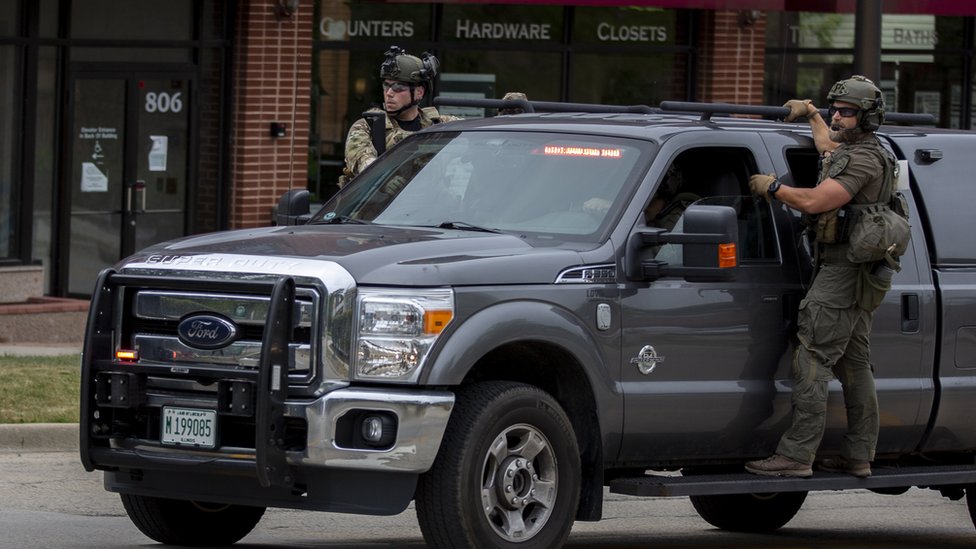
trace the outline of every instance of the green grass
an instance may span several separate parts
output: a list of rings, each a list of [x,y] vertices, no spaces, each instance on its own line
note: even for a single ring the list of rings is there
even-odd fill
[[[70,423],[79,421],[80,357],[75,355],[59,356],[0,356],[0,423]]]

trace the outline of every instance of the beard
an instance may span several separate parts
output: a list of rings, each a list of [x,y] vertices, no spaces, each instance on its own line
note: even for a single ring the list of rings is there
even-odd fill
[[[860,127],[848,128],[835,124],[832,124],[829,129],[829,137],[832,142],[843,144],[844,143],[852,143],[858,141],[863,136],[864,132]]]

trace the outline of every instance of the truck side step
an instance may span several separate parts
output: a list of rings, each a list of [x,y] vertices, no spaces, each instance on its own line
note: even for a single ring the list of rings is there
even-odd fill
[[[638,477],[613,479],[610,483],[610,492],[641,497],[658,497],[760,493],[855,489],[871,489],[922,486],[939,486],[976,484],[976,465],[954,465],[948,466],[905,467],[893,468],[873,467],[873,476],[862,479],[850,475],[815,471],[811,478],[765,477],[745,473],[681,476],[649,475]]]

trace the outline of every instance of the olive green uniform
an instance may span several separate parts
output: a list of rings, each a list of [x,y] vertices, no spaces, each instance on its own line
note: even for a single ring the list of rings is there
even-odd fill
[[[793,412],[792,425],[780,440],[776,453],[803,463],[812,463],[825,429],[829,380],[835,375],[842,384],[847,414],[848,429],[841,452],[842,456],[851,460],[873,460],[879,429],[878,406],[872,369],[869,359],[873,311],[858,306],[856,289],[861,265],[847,259],[847,244],[825,244],[818,241],[819,265],[812,286],[800,304],[798,327],[799,344],[793,360]],[[844,144],[824,158],[819,180],[834,178],[852,195],[851,204],[878,203],[883,187],[885,170],[890,169],[890,157],[871,133],[856,143]]]
[[[345,149],[345,167],[338,186],[343,186],[377,158],[377,152],[372,142],[369,123],[364,117],[354,123],[348,132]],[[395,120],[386,115],[385,120],[385,145],[388,150],[414,132],[403,129]],[[458,117],[439,114],[436,108],[432,107],[420,108],[420,129],[426,128],[437,123],[457,120]],[[377,112],[384,112],[378,109],[372,109]]]

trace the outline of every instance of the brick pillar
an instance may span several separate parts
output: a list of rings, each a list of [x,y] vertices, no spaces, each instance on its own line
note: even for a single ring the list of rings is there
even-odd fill
[[[275,13],[275,0],[244,0],[239,3],[236,26],[233,97],[234,108],[230,158],[231,166],[230,212],[229,223],[231,229],[270,225],[272,209],[281,193],[291,188],[305,188],[307,184],[310,108],[313,1],[302,1],[295,13],[279,20]],[[270,129],[272,121],[287,124],[287,134],[283,137],[271,138]]]
[[[757,17],[754,21],[749,17],[743,17],[741,11],[723,11],[699,10],[700,26],[698,50],[699,56],[696,96],[699,101],[757,105],[763,103],[763,85],[764,77],[766,14],[759,12],[749,12]]]

